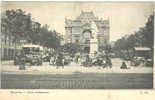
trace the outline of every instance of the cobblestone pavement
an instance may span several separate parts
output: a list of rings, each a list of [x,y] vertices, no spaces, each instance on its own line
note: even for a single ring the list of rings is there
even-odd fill
[[[147,74],[137,73],[139,74],[131,73],[105,73],[107,74],[98,73],[88,74],[84,73],[82,74],[59,74],[40,75],[22,74],[2,74],[2,76],[1,85],[3,89],[152,89],[153,87],[153,74]]]
[[[1,79],[1,85],[3,89],[152,89],[153,87],[153,68],[151,67],[140,66],[136,67],[131,66],[126,62],[129,69],[120,69],[121,63],[122,65],[122,60],[118,59],[112,59],[113,67],[111,68],[112,69],[108,68],[103,69],[98,67],[83,67],[78,64],[72,63],[72,64],[67,66],[66,65],[64,69],[62,68],[56,69],[56,66],[49,65],[49,63],[45,63],[41,66],[26,66],[26,70],[19,70],[18,66],[14,66],[12,61],[6,62],[2,62],[1,72],[2,70]]]

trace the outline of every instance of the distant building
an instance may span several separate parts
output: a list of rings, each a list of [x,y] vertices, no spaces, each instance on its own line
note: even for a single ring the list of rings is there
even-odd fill
[[[8,17],[3,13],[1,17],[1,24],[2,22],[1,26],[0,41],[1,44],[0,49],[0,55],[1,53],[0,58],[2,60],[13,60],[15,56],[15,54],[19,51],[21,51],[21,46],[24,41],[25,43],[25,40],[20,40],[16,38],[13,35],[8,29],[7,23],[8,24],[5,19],[6,18]]]
[[[83,48],[83,50],[85,50],[89,52],[90,50],[90,41],[92,37],[93,39],[92,34],[92,30],[93,30],[91,26],[92,26],[92,22],[94,22],[96,24],[97,28],[97,42],[98,40],[97,45],[99,51],[101,47],[102,48],[105,48],[103,47],[107,45],[105,44],[109,44],[109,37],[110,39],[109,34],[110,30],[109,23],[109,19],[107,20],[99,19],[99,18],[95,16],[93,12],[84,12],[82,11],[80,15],[81,16],[78,16],[75,20],[65,19],[65,43],[79,43]]]

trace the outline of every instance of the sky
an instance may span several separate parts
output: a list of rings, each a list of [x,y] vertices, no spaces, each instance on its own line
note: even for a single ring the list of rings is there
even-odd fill
[[[119,3],[98,2],[67,2],[69,3],[61,2],[35,2],[27,2],[21,1],[23,2],[3,2],[2,5],[2,11],[4,11],[8,9],[23,9],[21,10],[28,12],[26,13],[31,13],[33,20],[38,22],[42,24],[43,25],[45,24],[49,25],[51,30],[55,30],[60,33],[64,35],[65,35],[65,18],[70,19],[74,19],[80,15],[81,11],[85,11],[90,12],[88,11],[93,11],[95,15],[96,16],[103,19],[108,19],[109,17],[110,25],[110,41],[115,41],[119,39],[123,36],[133,34],[141,27],[144,27],[145,24],[149,15],[153,14],[153,3],[149,2],[138,3],[134,2],[124,3],[123,2]]]

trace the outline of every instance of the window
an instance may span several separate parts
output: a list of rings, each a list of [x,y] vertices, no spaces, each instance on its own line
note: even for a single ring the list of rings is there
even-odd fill
[[[4,59],[7,59],[7,48],[4,48]]]
[[[6,44],[6,40],[7,41],[5,37],[5,39],[4,42],[5,40],[4,44]]]
[[[84,38],[89,39],[90,39],[90,33],[91,32],[87,31],[85,32],[84,33]]]
[[[80,41],[77,39],[74,41],[77,43]]]

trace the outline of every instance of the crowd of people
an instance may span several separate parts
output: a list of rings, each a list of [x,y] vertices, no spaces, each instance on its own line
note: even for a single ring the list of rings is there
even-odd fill
[[[73,62],[79,64],[80,66],[89,67],[94,66],[98,66],[99,68],[103,67],[101,68],[105,68],[107,67],[112,68],[112,64],[111,59],[109,56],[102,53],[97,53],[97,52],[93,54],[84,53],[82,54],[78,53],[73,56],[69,55],[66,55],[62,53],[54,54],[56,55],[51,55],[50,61],[49,61],[51,65],[56,65],[58,69],[61,65],[62,68],[64,68],[64,66],[69,64]]]
[[[107,54],[101,53],[97,53],[97,52],[93,54],[83,53],[84,54],[78,53],[74,55],[75,56],[71,55],[62,53],[50,54],[49,53],[50,58],[49,60],[49,64],[52,65],[56,66],[57,70],[59,68],[64,68],[64,66],[66,66],[72,63],[75,63],[81,66],[86,67],[98,67],[99,69],[102,68],[112,68],[112,64],[111,57]],[[24,58],[26,58],[23,52],[20,53],[20,55],[19,53],[17,58],[19,59],[18,63],[19,61],[19,69],[21,70],[25,70],[26,59]],[[127,69],[127,67],[125,63],[126,62],[123,62],[121,68],[122,69]]]

